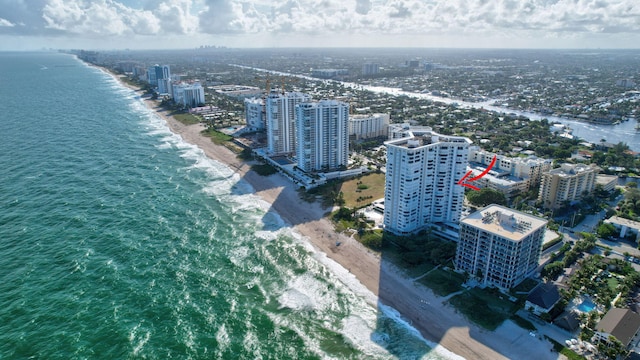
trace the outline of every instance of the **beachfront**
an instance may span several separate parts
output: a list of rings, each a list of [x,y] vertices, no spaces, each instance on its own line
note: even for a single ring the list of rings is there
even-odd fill
[[[210,158],[225,164],[235,171],[254,188],[256,194],[272,205],[272,210],[276,212],[290,225],[307,239],[317,249],[349,271],[370,291],[377,296],[379,302],[394,308],[428,340],[456,354],[468,359],[485,359],[524,358],[555,359],[559,356],[550,350],[552,346],[547,342],[530,336],[527,331],[508,321],[492,333],[471,324],[452,307],[445,304],[445,299],[436,296],[428,289],[415,283],[391,264],[367,249],[355,240],[344,235],[335,233],[332,223],[324,216],[332,209],[324,208],[317,202],[311,204],[301,200],[294,185],[280,174],[263,177],[250,170],[250,164],[238,159],[236,155],[226,147],[215,144],[200,132],[205,129],[203,124],[183,125],[160,108],[155,101],[147,99],[144,103],[165,120],[169,128],[188,142],[197,146]],[[377,303],[371,303],[372,307],[378,307]]]

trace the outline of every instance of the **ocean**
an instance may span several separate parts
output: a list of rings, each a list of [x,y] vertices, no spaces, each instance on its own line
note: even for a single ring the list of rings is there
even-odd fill
[[[228,167],[207,158],[202,151],[170,132],[164,121],[147,108],[136,94],[99,69],[88,66],[68,54],[44,53],[0,53],[0,251],[0,359],[169,359],[440,359],[457,357],[442,350],[435,351],[395,310],[375,304],[375,297],[341,267],[314,250],[303,237],[295,232]]]

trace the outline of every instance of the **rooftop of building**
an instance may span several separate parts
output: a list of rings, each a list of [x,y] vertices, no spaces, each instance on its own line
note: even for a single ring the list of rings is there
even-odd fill
[[[618,179],[617,175],[598,174],[596,177],[596,183],[598,184],[605,185],[610,183],[613,182],[617,183]]]
[[[612,217],[606,220],[605,221],[605,222],[613,224],[615,224],[638,230],[640,231],[640,222],[635,221],[628,219],[616,216],[612,216]]]
[[[268,96],[268,97],[272,99],[289,98],[297,98],[312,99],[311,95],[301,92],[294,91],[292,92],[282,92],[277,89],[273,88],[272,88]]]
[[[582,173],[592,172],[596,170],[595,168],[584,164],[574,164],[564,163],[558,168],[550,170],[549,174],[561,176],[566,177],[570,177]]]
[[[555,305],[560,299],[560,294],[557,287],[550,283],[541,283],[533,289],[527,298],[528,302],[546,309],[549,309]]]
[[[531,166],[546,163],[552,163],[552,159],[546,159],[538,157],[534,155],[530,155],[526,157],[511,157],[494,153],[484,150],[478,146],[470,146],[469,151],[471,156],[476,153],[484,155],[491,157],[496,156],[498,160],[505,160],[509,161],[513,163],[517,163],[526,164]]]
[[[321,100],[305,102],[304,102],[297,105],[295,106],[310,108],[332,106],[330,107],[337,106],[348,107],[348,104],[345,102],[333,99],[323,99]]]
[[[174,88],[202,88],[202,85],[198,81],[190,83],[186,82],[181,82],[173,85]]]
[[[575,331],[579,329],[580,323],[579,315],[573,311],[565,311],[553,321],[554,324],[562,328],[571,332]]]
[[[357,120],[373,118],[377,118],[382,117],[382,118],[387,120],[388,122],[390,115],[387,113],[375,113],[373,114],[354,114],[350,115],[350,120]]]
[[[487,231],[507,239],[515,241],[519,241],[547,224],[546,220],[502,206],[493,204],[471,214],[461,220],[461,223]]]
[[[433,145],[439,143],[459,143],[470,144],[471,140],[465,137],[458,136],[442,135],[433,131],[430,127],[410,127],[408,131],[408,137],[392,140],[385,142],[385,145],[409,148],[418,148]]]
[[[228,85],[222,85],[210,86],[209,88],[216,91],[221,92],[247,91],[257,91],[261,92],[262,90],[260,88],[252,86],[240,85],[226,84]]]
[[[511,175],[508,171],[498,170],[497,171],[492,169],[483,177],[486,181],[500,186],[507,187],[511,186],[528,181],[528,180]],[[478,175],[486,169],[486,165],[482,165],[477,163],[469,163],[469,168],[473,171],[472,176]]]
[[[626,346],[627,346],[640,328],[640,316],[629,309],[613,308],[612,307],[598,323],[596,327],[597,331],[603,332],[612,335]]]

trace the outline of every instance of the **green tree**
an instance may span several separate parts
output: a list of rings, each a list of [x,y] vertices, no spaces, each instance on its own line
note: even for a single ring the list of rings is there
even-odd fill
[[[372,249],[377,250],[381,250],[383,243],[383,236],[382,232],[369,231],[360,236],[360,240],[362,244]]]
[[[338,211],[333,215],[334,220],[338,221],[341,220],[345,220],[349,221],[353,220],[353,211],[350,209],[346,207],[340,207]]]
[[[546,265],[541,272],[542,276],[548,279],[555,280],[563,272],[564,268],[564,263],[561,261],[556,261]]]
[[[484,188],[478,191],[471,191],[467,192],[466,196],[468,201],[472,204],[476,206],[481,207],[492,204],[505,205],[507,203],[505,195],[495,190],[487,188]]]
[[[598,227],[596,232],[601,238],[608,239],[615,236],[619,234],[615,226],[609,223],[604,223],[599,226]]]

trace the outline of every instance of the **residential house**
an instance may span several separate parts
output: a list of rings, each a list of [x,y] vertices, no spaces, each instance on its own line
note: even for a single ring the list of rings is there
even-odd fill
[[[640,330],[640,315],[628,309],[615,308],[611,308],[599,322],[596,327],[596,332],[593,337],[593,341],[601,341],[608,342],[610,335],[614,337],[626,347],[628,348],[630,344],[638,342],[638,333]]]
[[[553,284],[549,283],[541,283],[534,288],[528,296],[525,303],[525,309],[529,309],[538,316],[544,313],[547,313],[560,301],[561,297],[557,287]]]

